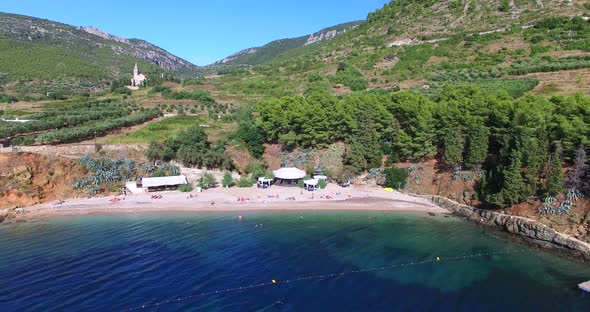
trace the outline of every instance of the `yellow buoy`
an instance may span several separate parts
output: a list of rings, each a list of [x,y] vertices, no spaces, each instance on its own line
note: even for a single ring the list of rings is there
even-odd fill
[[[276,283],[276,279],[275,281],[273,278],[272,283]]]

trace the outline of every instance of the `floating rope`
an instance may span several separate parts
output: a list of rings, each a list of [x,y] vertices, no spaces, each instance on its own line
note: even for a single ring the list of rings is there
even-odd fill
[[[150,304],[129,308],[128,311],[140,310],[148,308],[156,307],[176,302],[178,302],[200,297],[227,293],[254,289],[274,285],[288,284],[296,282],[311,280],[321,280],[335,277],[339,277],[352,274],[377,271],[388,270],[399,268],[414,266],[438,262],[449,261],[453,261],[480,257],[522,252],[529,251],[526,249],[520,249],[516,250],[510,250],[498,252],[482,253],[461,256],[444,258],[438,257],[421,261],[377,267],[354,270],[318,275],[305,276],[282,280],[272,280],[268,282],[261,283],[213,291],[198,293]]]

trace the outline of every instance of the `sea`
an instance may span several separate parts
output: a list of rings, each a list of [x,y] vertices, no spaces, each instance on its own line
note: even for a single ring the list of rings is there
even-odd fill
[[[577,289],[577,284],[590,279],[590,265],[569,260],[519,244],[501,235],[454,217],[419,213],[306,211],[296,212],[261,212],[147,213],[123,215],[57,217],[0,226],[0,311],[417,311],[590,311],[590,294]]]

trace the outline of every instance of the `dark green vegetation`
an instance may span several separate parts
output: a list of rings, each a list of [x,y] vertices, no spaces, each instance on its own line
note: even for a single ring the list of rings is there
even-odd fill
[[[149,146],[147,153],[147,157],[151,160],[161,160],[165,161],[176,160],[181,162],[188,167],[230,169],[233,167],[231,160],[225,152],[225,148],[223,143],[212,146],[209,142],[206,134],[202,128],[197,126],[194,126],[180,132],[176,137],[162,141],[152,141]]]
[[[336,141],[344,141],[350,146],[342,161],[350,172],[357,173],[382,166],[382,155],[387,155],[389,162],[418,161],[437,156],[450,171],[459,166],[473,168],[482,173],[479,191],[485,202],[499,206],[513,205],[535,195],[563,193],[565,185],[562,171],[563,161],[571,164],[579,147],[590,144],[590,98],[582,95],[568,97],[556,96],[549,99],[531,95],[516,99],[502,91],[492,92],[474,85],[457,86],[445,85],[435,100],[410,92],[389,93],[384,91],[361,92],[338,98],[326,93],[314,93],[306,97],[289,97],[264,101],[258,105],[259,118],[256,125],[268,143],[280,143],[288,148],[305,147],[325,147]],[[399,183],[391,172],[390,183]]]
[[[396,189],[402,189],[406,187],[409,173],[408,173],[407,169],[392,167],[394,168],[389,168],[384,171],[385,176],[386,180],[385,181],[384,186]]]
[[[152,77],[157,77],[165,71],[181,74],[188,72],[196,72],[196,66],[171,54],[160,48],[140,40],[128,40],[111,36],[98,30],[90,28],[84,29],[37,18],[11,14],[0,13],[0,73],[4,76],[0,80],[0,85],[10,82],[16,82],[24,86],[11,88],[13,93],[22,99],[42,99],[49,92],[63,92],[70,94],[105,89],[112,80],[122,78],[128,83],[134,64],[138,63],[141,71]]]
[[[13,144],[20,144],[31,145],[36,143],[43,144],[50,144],[76,142],[105,134],[110,131],[142,123],[161,115],[160,109],[146,109],[131,102],[108,99],[97,101],[86,101],[40,112],[27,116],[21,119],[30,119],[34,121],[24,123],[14,122],[0,122],[0,140],[12,140]]]
[[[252,115],[252,109],[243,108],[235,112],[235,118],[238,122],[238,129],[229,138],[245,145],[252,156],[260,159],[264,152],[264,137],[262,136],[260,128],[255,124]]]

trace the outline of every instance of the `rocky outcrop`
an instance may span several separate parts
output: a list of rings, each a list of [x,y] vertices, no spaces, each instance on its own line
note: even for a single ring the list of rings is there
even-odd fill
[[[460,204],[444,197],[436,196],[420,196],[429,198],[435,204],[449,211],[458,216],[466,218],[468,220],[479,224],[496,228],[507,233],[514,234],[526,239],[527,241],[546,248],[555,249],[566,252],[569,255],[585,261],[590,261],[590,244],[561,233],[537,221],[521,217],[509,215],[493,211],[476,208]]]
[[[114,36],[99,29],[91,26],[87,26],[89,27],[80,27],[80,29],[88,33],[101,37],[105,39],[114,41],[127,44],[130,44],[129,40],[120,37]]]
[[[345,33],[347,29],[342,29],[344,30],[334,30],[326,31],[315,33],[309,36],[309,37],[304,45],[305,46],[306,46],[324,41],[330,40],[341,34]]]

